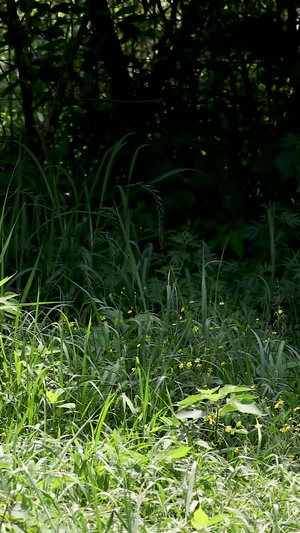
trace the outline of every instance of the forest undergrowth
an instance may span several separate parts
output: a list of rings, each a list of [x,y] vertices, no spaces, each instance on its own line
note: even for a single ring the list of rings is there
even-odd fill
[[[16,166],[13,177],[19,176],[17,193],[5,193],[0,227],[2,237],[0,299],[1,416],[0,461],[0,532],[184,532],[299,532],[300,515],[299,506],[300,361],[298,312],[299,280],[299,251],[290,240],[289,231],[300,226],[299,216],[277,204],[266,205],[262,218],[244,227],[240,241],[235,242],[236,257],[230,258],[227,249],[207,243],[189,227],[169,235],[163,228],[163,206],[153,183],[141,191],[153,199],[157,218],[136,201],[134,186],[118,187],[108,203],[106,192],[113,160],[109,155],[99,172],[105,172],[100,204],[91,208],[94,188],[73,189],[60,191],[42,168],[46,192],[38,198],[22,185],[21,170]]]

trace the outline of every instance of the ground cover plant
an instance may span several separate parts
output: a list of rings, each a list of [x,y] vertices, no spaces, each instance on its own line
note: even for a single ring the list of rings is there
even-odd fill
[[[85,190],[87,201],[70,192],[67,209],[57,188],[47,187],[54,203],[49,211],[45,202],[23,201],[31,192],[21,188],[14,194],[6,193],[0,223],[2,237],[0,299],[0,355],[1,359],[0,530],[4,532],[109,532],[179,532],[214,531],[218,532],[297,531],[299,527],[299,447],[300,415],[298,367],[300,358],[297,313],[298,252],[285,247],[281,225],[298,226],[298,218],[274,205],[265,207],[265,217],[245,229],[245,238],[255,231],[262,236],[261,262],[228,259],[186,228],[170,236],[163,232],[161,219],[148,218],[147,240],[141,229],[141,210],[131,208],[131,189],[118,188],[119,196],[106,197],[104,179],[102,204],[93,212],[88,208],[92,191]],[[149,186],[147,191],[158,204],[158,212],[162,216],[158,193]],[[104,169],[107,183],[112,158]],[[166,240],[165,248],[159,247],[160,235]]]

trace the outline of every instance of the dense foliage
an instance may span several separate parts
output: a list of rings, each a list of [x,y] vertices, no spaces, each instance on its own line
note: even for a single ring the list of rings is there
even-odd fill
[[[193,222],[205,237],[211,237],[221,224],[226,226],[222,236],[241,227],[241,222],[265,201],[298,202],[299,160],[299,13],[296,2],[289,0],[257,2],[178,0],[131,0],[119,2],[114,0],[62,1],[7,0],[0,5],[1,35],[1,64],[0,87],[2,141],[10,141],[6,149],[11,154],[15,140],[24,140],[41,161],[50,157],[53,164],[63,163],[65,170],[70,169],[78,189],[90,182],[105,150],[126,134],[134,132],[130,140],[131,150],[146,142],[151,146],[143,151],[143,163],[138,159],[133,179],[144,183],[171,168],[190,168],[199,172],[187,171],[165,182],[163,192],[168,208],[168,225],[173,228],[181,212],[180,223]],[[127,158],[124,154],[122,164],[111,178],[110,189],[117,183],[124,184]],[[30,183],[36,194],[40,192],[40,183]]]

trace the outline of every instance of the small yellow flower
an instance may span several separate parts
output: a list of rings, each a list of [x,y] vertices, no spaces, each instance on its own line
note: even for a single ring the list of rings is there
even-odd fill
[[[285,424],[281,429],[280,427],[280,432],[284,432],[282,433],[288,432],[291,428],[292,427],[288,424]]]
[[[225,430],[228,434],[229,433],[232,431],[232,427],[229,425],[228,424],[225,428]]]
[[[191,368],[192,366],[192,361],[191,363],[190,361],[186,363],[187,368]]]
[[[182,314],[185,310],[185,307],[182,307],[180,311]]]
[[[281,407],[284,402],[282,399],[279,399],[277,403],[275,404],[274,408],[277,409]]]
[[[137,346],[138,349],[141,345],[141,343],[138,343]]]
[[[137,368],[133,367],[131,369],[132,372],[136,371],[136,369]]]
[[[184,363],[180,363],[179,366],[180,369],[184,368]]]
[[[171,326],[176,326],[177,324],[177,322],[175,322],[171,324],[173,325]]]
[[[223,361],[221,362],[221,366],[223,366],[227,364],[225,363],[227,362]]]
[[[283,314],[283,310],[282,309],[278,309],[277,314],[279,315]]]
[[[236,426],[237,427],[241,427],[242,426],[242,422],[241,421],[237,421]]]
[[[201,359],[197,358],[193,361],[196,363],[200,363],[200,360]]]
[[[208,329],[213,330],[216,328],[213,326],[212,326]]]
[[[274,331],[273,330],[272,335],[276,336],[278,334],[276,333],[278,332]]]
[[[178,351],[178,353],[182,353],[183,351],[183,349],[181,347]]]
[[[194,300],[192,300],[188,303],[193,304],[194,302]]]
[[[257,429],[260,429],[262,426],[262,424],[258,423],[256,423],[254,427]]]
[[[199,327],[197,326],[193,326],[192,330],[193,330],[194,333],[197,333],[199,331]]]
[[[235,447],[234,452],[237,453],[239,452],[239,447]]]
[[[223,301],[219,302],[219,304],[220,306],[224,306],[226,304],[224,303],[226,302]]]
[[[183,320],[183,316],[181,314],[179,317],[179,321],[182,321]]]
[[[127,313],[129,314],[133,314],[131,313],[133,312],[131,308],[130,311],[129,309]]]
[[[296,411],[300,410],[300,406],[298,406],[294,408],[294,411]]]
[[[218,347],[219,350],[223,349],[223,346],[221,345],[219,346]]]
[[[151,340],[151,336],[149,335],[145,335],[145,339],[146,341],[150,341]]]
[[[256,387],[255,383],[254,385],[253,383],[250,387],[251,389],[255,389]]]
[[[100,319],[101,321],[105,321],[106,320],[106,316],[102,315],[101,314]]]

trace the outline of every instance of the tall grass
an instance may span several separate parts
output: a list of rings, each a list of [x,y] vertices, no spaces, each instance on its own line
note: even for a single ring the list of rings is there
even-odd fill
[[[269,263],[249,267],[217,256],[206,243],[186,230],[164,237],[166,248],[161,251],[158,227],[145,235],[139,228],[139,211],[131,206],[138,189],[132,186],[135,153],[128,174],[129,187],[117,185],[112,196],[110,182],[118,153],[124,146],[125,138],[105,156],[92,184],[78,191],[68,175],[69,190],[59,190],[62,174],[42,169],[45,188],[38,201],[22,184],[22,173],[17,164],[18,189],[11,197],[7,191],[0,221],[2,244],[0,294],[0,480],[0,532],[192,532],[205,530],[218,532],[297,531],[299,520],[299,477],[298,473],[300,417],[298,368],[300,363],[297,322],[297,303],[290,301],[287,282],[296,289],[297,252],[288,252],[289,262],[276,250],[276,209],[267,213],[258,230],[269,236]],[[93,201],[100,180],[102,185],[97,206]]]

